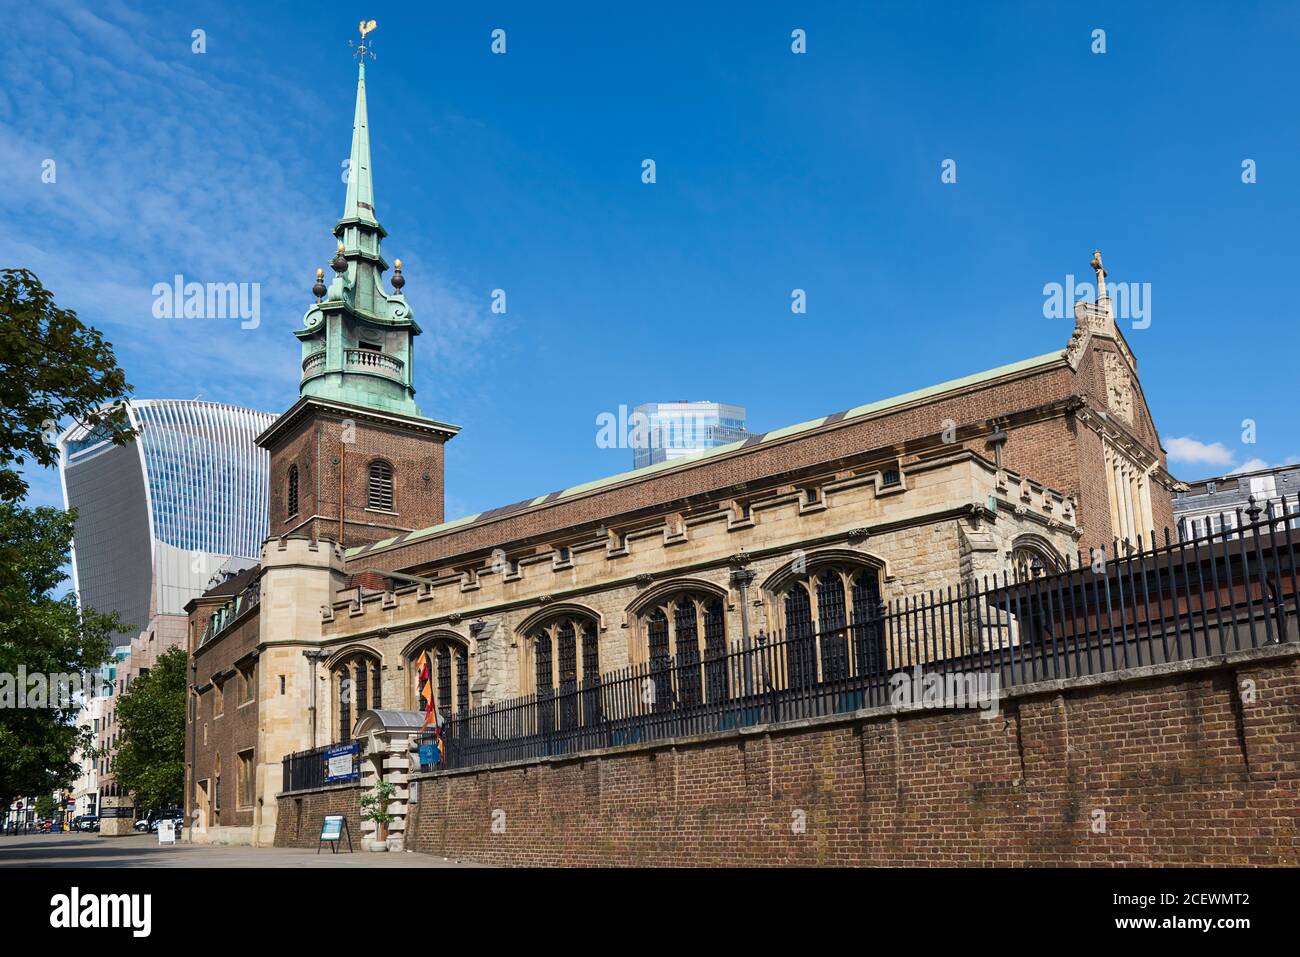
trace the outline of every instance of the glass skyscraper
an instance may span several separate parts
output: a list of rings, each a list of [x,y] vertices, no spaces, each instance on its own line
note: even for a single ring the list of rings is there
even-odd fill
[[[127,445],[117,447],[97,432],[75,424],[60,437],[60,469],[66,507],[78,509],[72,559],[74,586],[81,605],[103,612],[116,611],[132,631],[118,638],[124,644],[159,616],[185,616],[184,605],[202,592],[215,572],[231,559],[256,562],[268,530],[268,454],[253,441],[275,418],[269,414],[231,405],[195,400],[141,400],[128,403],[129,420],[138,437]]]
[[[746,427],[746,411],[744,407],[709,401],[683,401],[641,404],[632,411],[645,416],[649,424],[645,447],[634,447],[634,467],[638,468],[685,456],[693,452],[729,444],[750,437]]]

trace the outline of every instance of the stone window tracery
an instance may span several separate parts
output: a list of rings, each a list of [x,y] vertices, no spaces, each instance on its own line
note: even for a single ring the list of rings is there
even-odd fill
[[[599,627],[594,617],[575,612],[558,614],[530,628],[525,635],[525,646],[531,658],[531,668],[527,669],[539,703],[538,718],[541,732],[569,729],[599,719]]]
[[[779,633],[776,637],[784,642],[784,680],[788,687],[805,687],[821,682],[884,672],[886,661],[883,629],[879,626],[881,605],[878,571],[873,567],[842,562],[830,563],[815,563],[805,571],[782,582],[774,596]]]
[[[337,715],[337,741],[350,741],[355,720],[365,711],[382,707],[381,681],[381,668],[379,658],[371,653],[359,651],[350,654],[332,666],[332,683]]]
[[[646,655],[655,689],[654,706],[659,709],[695,705],[727,698],[729,684],[724,600],[719,596],[697,589],[686,589],[663,596],[638,612],[641,632],[644,636]]]
[[[408,687],[408,701],[413,709],[422,711],[424,706],[419,694],[420,672],[419,661],[422,653],[427,654],[436,706],[440,718],[469,708],[468,650],[462,639],[455,635],[443,633],[431,635],[417,643],[407,656],[407,671],[410,676]]]

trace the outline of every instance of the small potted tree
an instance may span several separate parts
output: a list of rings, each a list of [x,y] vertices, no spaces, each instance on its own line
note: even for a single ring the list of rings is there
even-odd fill
[[[376,826],[376,834],[374,843],[370,849],[374,851],[387,851],[388,828],[396,815],[389,812],[388,807],[396,792],[396,786],[390,782],[379,780],[371,791],[360,798],[361,815],[364,820],[373,821]]]

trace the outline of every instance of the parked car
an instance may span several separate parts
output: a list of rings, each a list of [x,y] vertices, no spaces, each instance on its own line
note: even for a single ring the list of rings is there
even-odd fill
[[[84,814],[75,817],[71,823],[71,830],[83,832],[91,832],[99,830],[99,820],[98,816],[91,814]]]
[[[167,808],[155,813],[152,818],[149,829],[152,832],[157,832],[160,821],[167,820],[175,821],[178,829],[184,827],[184,813],[182,809],[178,808]]]
[[[179,808],[168,808],[146,812],[144,817],[137,820],[134,824],[134,830],[147,833],[156,832],[158,828],[158,822],[162,820],[174,820],[179,822],[178,826],[183,826],[184,820],[183,810]]]

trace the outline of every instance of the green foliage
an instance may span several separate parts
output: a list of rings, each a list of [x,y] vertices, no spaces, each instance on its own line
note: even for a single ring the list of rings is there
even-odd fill
[[[379,781],[370,792],[360,798],[361,815],[364,820],[369,820],[385,827],[394,820],[395,816],[387,810],[388,806],[396,792],[396,786],[390,782],[384,781]]]
[[[53,508],[29,509],[0,501],[0,673],[91,676],[108,658],[113,634],[122,630],[114,615],[102,615],[87,609],[79,612],[74,598],[53,599],[48,593],[65,578],[61,570],[68,558],[75,516]],[[22,795],[47,794],[70,783],[78,770],[74,757],[76,749],[89,744],[89,735],[77,729],[75,701],[66,707],[28,708],[0,707],[0,808]]]
[[[57,805],[52,795],[43,793],[36,797],[34,804],[35,813],[38,820],[49,818],[53,817],[56,811]]]
[[[160,655],[151,671],[133,681],[118,703],[117,712],[122,728],[115,766],[118,781],[125,788],[133,792],[142,807],[152,809],[181,805],[184,783],[185,724],[187,654],[183,648],[175,647]]]
[[[100,431],[119,445],[133,437],[122,405],[100,412],[103,407],[131,392],[108,344],[99,332],[82,324],[74,312],[59,308],[34,274],[24,269],[0,269],[0,673],[91,676],[108,658],[112,635],[125,630],[110,616],[79,608],[71,595],[57,601],[49,595],[65,577],[75,516],[50,508],[26,509],[17,504],[28,490],[17,469],[30,463],[46,467],[56,465],[58,426],[70,417]],[[76,729],[74,701],[65,708],[0,708],[0,808],[17,796],[49,793],[69,783],[78,769],[73,759],[77,748],[89,746],[89,733]]]
[[[26,269],[1,269],[0,274],[0,501],[17,502],[26,494],[27,486],[15,469],[29,459],[44,467],[57,463],[56,437],[59,424],[69,417],[102,430],[120,445],[132,437],[124,407],[120,404],[105,412],[98,411],[106,404],[120,399],[131,391],[107,341],[98,331],[82,324],[74,311],[59,308],[36,276]]]

